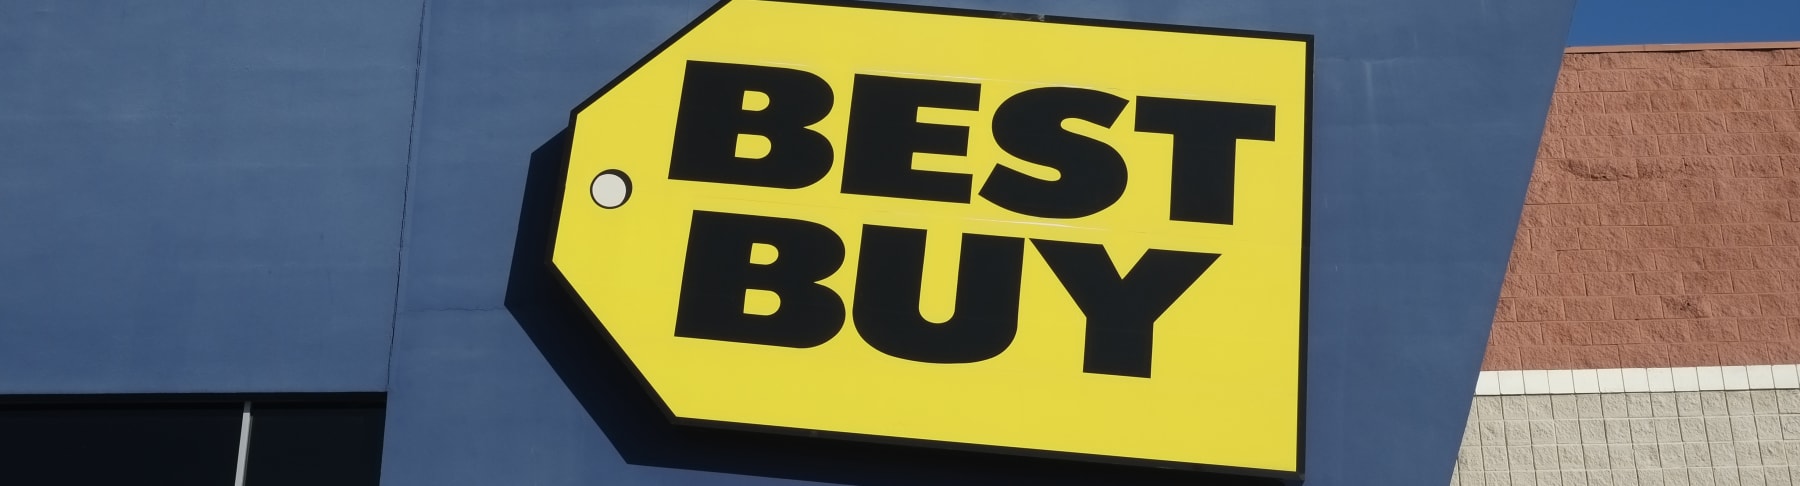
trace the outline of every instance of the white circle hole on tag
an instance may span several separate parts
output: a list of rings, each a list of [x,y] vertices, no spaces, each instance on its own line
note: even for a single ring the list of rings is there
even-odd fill
[[[596,176],[591,185],[591,196],[595,203],[604,209],[616,209],[630,199],[632,188],[629,177],[621,171],[614,169],[609,169]]]

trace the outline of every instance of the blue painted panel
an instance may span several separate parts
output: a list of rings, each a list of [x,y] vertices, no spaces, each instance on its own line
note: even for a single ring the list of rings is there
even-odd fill
[[[0,2],[0,183],[0,393],[379,391],[385,386],[421,2],[345,0],[299,2],[174,0],[101,2],[16,0]]]
[[[634,403],[641,389],[622,374],[602,383],[608,386],[573,390],[543,356],[540,345],[568,348],[567,352],[611,360],[580,345],[602,345],[591,341],[548,343],[534,340],[506,311],[449,310],[407,313],[398,321],[407,344],[408,365],[442,372],[396,373],[391,385],[383,480],[386,485],[522,484],[567,485],[627,483],[635,476],[664,484],[788,484],[792,482],[697,470],[633,468],[649,474],[633,473],[621,458],[621,448],[639,455],[644,447],[660,448],[670,443],[655,433],[678,433],[656,422],[626,423],[620,419],[652,412],[645,401],[643,409],[588,409],[577,394],[614,394],[593,403]],[[690,454],[717,456],[722,446],[713,446],[713,450],[657,450],[651,454],[678,457]],[[628,430],[646,428],[658,431],[641,435]],[[603,420],[611,433],[599,433]],[[617,361],[599,363],[618,368]]]
[[[570,110],[711,5],[711,1],[692,0],[647,2],[524,1],[447,1],[431,2],[422,70],[420,117],[413,187],[408,203],[407,249],[400,301],[400,310],[499,309],[512,259],[511,248],[522,186],[530,153],[567,125]]]
[[[406,235],[384,479],[399,485],[644,483],[649,484],[736,484],[773,478],[861,484],[994,484],[1191,483],[1199,478],[1175,473],[674,428],[663,423],[626,370],[550,279],[542,260],[550,199],[567,111],[708,6],[702,1],[443,0],[431,2],[427,16],[418,142]],[[1443,484],[1451,468],[1572,8],[1570,0],[1444,2],[1440,0],[1119,2],[931,1],[933,5],[1308,33],[1317,35],[1307,467],[1308,485]]]

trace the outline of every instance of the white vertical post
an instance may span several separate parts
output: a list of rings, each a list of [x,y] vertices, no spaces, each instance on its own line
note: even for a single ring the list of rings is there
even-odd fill
[[[251,414],[251,402],[245,401],[243,405],[235,477],[234,486],[244,486],[246,474],[247,457],[251,432],[252,419]]]

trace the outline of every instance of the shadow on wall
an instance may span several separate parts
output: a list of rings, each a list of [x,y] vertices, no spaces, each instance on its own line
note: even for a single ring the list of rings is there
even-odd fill
[[[1281,485],[1283,481],[1198,473],[927,449],[671,425],[642,384],[636,370],[626,365],[612,340],[600,330],[593,316],[568,294],[563,283],[549,268],[548,253],[568,160],[570,132],[566,129],[532,152],[505,302],[505,306],[628,464],[857,485],[965,484],[1152,484]]]

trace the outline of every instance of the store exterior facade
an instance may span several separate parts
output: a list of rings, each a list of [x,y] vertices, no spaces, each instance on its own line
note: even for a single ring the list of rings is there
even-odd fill
[[[1800,43],[1576,47],[1566,54],[1526,202],[1452,485],[1792,485],[1800,476],[1800,251]]]
[[[390,484],[1298,484],[1332,486],[1439,484],[1452,473],[1564,46],[1573,0],[1514,2],[1247,0],[923,0],[880,6],[833,0],[409,0],[76,2],[0,1],[0,434],[0,484]],[[849,275],[822,283],[847,315],[793,340],[680,327],[676,295],[639,290],[673,286],[671,266],[650,269],[644,288],[612,277],[652,258],[604,258],[613,244],[659,256],[712,239],[675,239],[701,213],[748,213],[826,223],[846,252],[798,252],[862,269],[856,234],[905,243],[909,229],[971,234],[1026,271],[975,290],[1023,286],[1020,311],[1019,338],[963,346],[873,337],[882,327],[922,329],[928,308],[892,308],[858,319]],[[803,125],[773,138],[826,141],[800,182],[724,185],[720,172],[676,174],[658,157],[614,156],[615,147],[668,151],[690,81],[704,89],[755,78],[764,91],[801,92]],[[851,105],[876,109],[876,131],[877,163],[949,174],[951,191],[869,202],[913,178],[863,175],[864,187],[813,186],[830,217],[788,212],[772,195],[743,206],[670,205],[677,182],[695,199],[741,201],[818,182],[817,168],[848,164]],[[1089,354],[1082,302],[1132,302],[1148,293],[1113,290],[1176,271],[1199,275],[1211,300],[1172,308],[1167,331],[1098,333]],[[1130,155],[1133,173],[1088,188],[1101,202],[1031,196],[1056,171],[1007,158],[994,144],[1028,162]],[[719,159],[758,157],[735,151],[759,103],[734,92],[702,98],[718,116],[694,116],[707,143],[683,144]],[[875,277],[854,286],[949,303],[950,288]],[[748,289],[718,287],[719,304],[690,310],[732,320],[753,314]],[[857,99],[859,81],[914,97],[909,105]],[[1108,255],[1159,251],[1144,280]],[[580,224],[647,208],[663,211],[643,224]],[[740,238],[719,254],[758,265],[755,240]],[[903,18],[829,22],[850,11],[906,12]],[[1000,165],[1018,166],[1011,192],[987,187]],[[1093,228],[1067,223],[1090,212],[1115,219]],[[1207,169],[1176,176],[1176,151]],[[725,12],[730,29],[707,30],[708,12]],[[884,384],[918,395],[883,401]],[[1123,315],[1144,326],[1156,316],[1135,308]],[[786,380],[765,371],[787,369],[815,380]],[[1513,293],[1506,309],[1543,303]],[[932,207],[910,222],[896,209]],[[1123,180],[1156,182],[1116,194]],[[1113,197],[1130,213],[1104,213]]]

